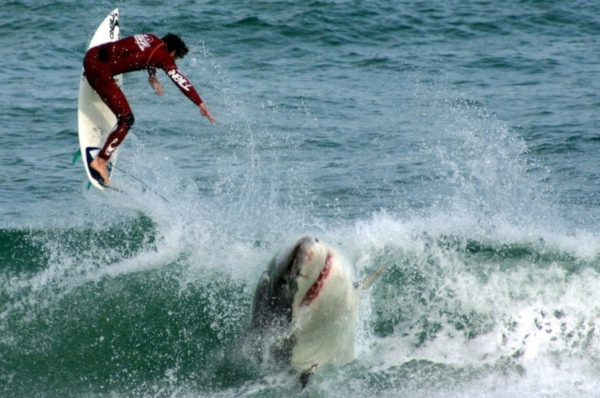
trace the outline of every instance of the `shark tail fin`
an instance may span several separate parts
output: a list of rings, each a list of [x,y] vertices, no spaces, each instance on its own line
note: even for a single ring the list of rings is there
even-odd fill
[[[383,271],[386,267],[388,265],[383,265],[373,273],[365,278],[361,281],[357,282],[355,282],[354,287],[357,290],[367,290],[374,282]]]

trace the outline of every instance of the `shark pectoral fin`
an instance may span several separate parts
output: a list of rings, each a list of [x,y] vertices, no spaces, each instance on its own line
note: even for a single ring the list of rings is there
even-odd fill
[[[354,288],[358,290],[365,290],[369,288],[374,282],[377,278],[380,275],[387,265],[383,265],[377,270],[373,273],[365,278],[361,281],[354,284]]]
[[[300,375],[299,380],[303,389],[306,387],[310,378],[314,372],[318,365],[319,364],[314,364],[311,368],[305,371]]]

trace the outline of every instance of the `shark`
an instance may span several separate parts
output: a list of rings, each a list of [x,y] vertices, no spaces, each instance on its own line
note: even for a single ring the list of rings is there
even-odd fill
[[[355,342],[360,294],[370,287],[384,269],[384,265],[367,277],[357,282],[353,281],[351,271],[339,253],[329,245],[313,235],[305,235],[296,240],[293,244],[280,250],[269,263],[260,277],[255,290],[251,318],[251,328],[260,358],[271,357],[278,363],[287,365],[300,374],[299,381],[304,389],[311,376],[318,367],[325,364],[345,365],[355,359]]]

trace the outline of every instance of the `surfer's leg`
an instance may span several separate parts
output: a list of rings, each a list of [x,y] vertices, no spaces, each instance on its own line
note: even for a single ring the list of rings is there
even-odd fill
[[[130,129],[133,125],[135,120],[132,111],[124,94],[112,76],[108,78],[103,79],[102,84],[94,84],[92,85],[108,108],[117,116],[117,123],[109,135],[103,147],[98,156],[106,160],[108,160],[114,151],[121,143]]]
[[[135,119],[132,113],[127,113],[125,114],[117,114],[117,123],[109,135],[106,141],[104,146],[100,152],[98,156],[106,160],[108,160],[112,154],[116,149],[122,142],[130,129],[134,123]]]
[[[112,77],[103,83],[105,84],[98,85],[101,89],[96,89],[100,97],[117,117],[117,123],[109,135],[97,158],[92,161],[89,166],[98,171],[106,183],[109,184],[107,162],[112,154],[124,139],[135,120],[131,109],[125,96]]]

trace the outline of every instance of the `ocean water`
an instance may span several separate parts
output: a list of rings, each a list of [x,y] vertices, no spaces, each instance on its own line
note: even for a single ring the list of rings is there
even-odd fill
[[[600,397],[600,78],[600,3],[586,0],[432,1],[237,1],[81,1],[4,0],[0,8],[0,169],[0,397],[401,397]],[[358,280],[386,263],[388,268],[361,301],[355,361],[347,366],[323,366],[302,392],[289,371],[258,363],[237,353],[248,324],[254,285],[267,262],[282,246],[305,233],[313,233],[343,253]],[[89,190],[81,162],[71,163],[77,148],[77,97],[83,54],[98,24],[113,8],[120,8],[122,36],[144,32],[181,34],[192,51],[177,64],[198,90],[219,123],[211,125],[162,73],[166,95],[155,96],[143,72],[125,75],[124,87],[137,121],[124,143],[112,181],[122,192]]]

